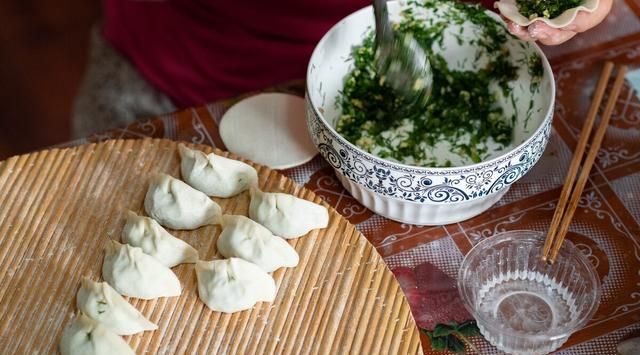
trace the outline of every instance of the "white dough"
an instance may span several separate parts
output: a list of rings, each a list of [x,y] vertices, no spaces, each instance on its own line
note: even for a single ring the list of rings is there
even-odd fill
[[[309,134],[305,118],[306,113],[305,100],[301,97],[289,94],[279,93],[262,93],[241,100],[228,109],[223,115],[219,125],[219,133],[227,149],[237,155],[274,169],[286,169],[303,164],[311,160],[318,152]]]
[[[222,220],[222,225],[223,229],[217,241],[217,249],[224,257],[238,257],[257,265],[265,271],[270,272],[282,267],[295,267],[299,261],[299,257],[295,249],[283,239],[272,234],[269,230],[258,223],[244,216],[236,215],[223,215]]]
[[[197,261],[195,268],[197,277],[199,298],[213,311],[231,313],[252,308],[258,302],[271,302],[275,299],[276,288],[274,279],[256,265],[238,258],[230,258],[225,260]]]
[[[153,219],[148,217],[140,216],[131,211],[128,211],[127,220],[122,233],[122,241],[136,247],[140,247],[145,253],[151,255],[164,265],[170,268],[182,263],[195,263],[198,259],[198,251],[184,241],[175,237],[169,233],[157,222]]]
[[[250,218],[266,227],[274,234],[282,237],[286,239],[296,238],[305,234],[314,229],[327,227],[328,223],[328,210],[324,207],[314,203],[288,194],[263,192],[255,188],[250,189],[251,199],[249,210]]]
[[[599,5],[599,0],[585,0],[581,5],[568,9],[558,16],[551,19],[544,17],[543,14],[533,18],[527,18],[519,12],[516,0],[500,0],[494,3],[494,7],[498,8],[502,16],[520,26],[526,27],[537,21],[541,21],[553,28],[562,28],[572,23],[578,15],[580,11],[592,12],[596,10]]]
[[[251,166],[240,161],[219,156],[213,153],[207,154],[198,150],[192,150],[183,144],[179,144],[178,147],[181,160],[181,173],[182,177],[186,183],[209,196],[228,198],[236,195],[246,190],[252,186],[257,186],[258,178],[256,170]]]
[[[220,206],[203,193],[193,188],[187,184],[166,174],[158,173],[152,179],[146,195],[144,204],[147,214],[164,226],[173,229],[181,229],[192,230],[208,224],[218,224],[221,214],[221,210]]]
[[[163,265],[153,257],[144,253],[141,248],[134,247],[111,240],[107,245],[105,258],[102,269],[103,278],[119,293],[126,296],[144,299],[154,299],[160,297],[168,297],[179,296],[181,293],[181,286],[179,281],[175,274],[167,267]]]
[[[106,282],[95,282],[86,277],[82,279],[81,287],[77,294],[76,300],[78,309],[92,319],[99,322],[105,327],[116,334],[121,335],[130,335],[145,331],[154,330],[158,329],[157,325],[148,320],[134,307],[129,303]]]
[[[617,345],[616,349],[619,355],[635,355],[640,354],[640,337],[637,337],[628,339],[622,341]]]
[[[83,314],[77,314],[64,331],[60,343],[60,351],[62,355],[136,355],[125,341],[119,336],[112,332],[102,325]]]

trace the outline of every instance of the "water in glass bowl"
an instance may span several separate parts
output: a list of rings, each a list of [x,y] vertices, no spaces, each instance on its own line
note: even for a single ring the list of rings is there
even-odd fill
[[[571,243],[563,247],[564,254],[552,266],[540,260],[540,251],[544,241],[542,233],[530,231],[513,231],[494,236],[478,244],[465,258],[459,276],[459,289],[467,307],[476,319],[481,332],[489,342],[503,351],[513,354],[545,354],[559,348],[572,332],[583,326],[591,317],[599,302],[600,292],[599,280],[593,267]]]

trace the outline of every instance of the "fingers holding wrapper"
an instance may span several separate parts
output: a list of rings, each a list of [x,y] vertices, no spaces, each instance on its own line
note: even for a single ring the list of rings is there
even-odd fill
[[[535,22],[528,27],[528,31],[529,35],[533,40],[537,40],[546,45],[553,45],[565,42],[576,35],[576,32],[561,29],[557,29],[549,26],[543,22]]]
[[[529,34],[527,27],[524,27],[517,24],[508,20],[507,21],[507,25],[508,31],[512,34],[525,41],[534,40]]]
[[[517,0],[500,0],[494,4],[501,14],[509,23],[508,28],[511,33],[524,40],[539,40],[544,44],[556,44],[567,40],[576,34],[571,25],[578,16],[584,16],[583,13],[593,13],[598,7],[600,0],[584,0],[581,5],[568,9],[558,14],[545,11],[541,14],[531,13],[531,9],[521,8]]]

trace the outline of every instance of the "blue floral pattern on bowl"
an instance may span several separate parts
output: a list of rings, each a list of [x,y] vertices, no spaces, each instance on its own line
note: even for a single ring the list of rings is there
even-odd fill
[[[467,201],[482,198],[506,188],[526,174],[542,156],[551,132],[553,110],[549,109],[549,116],[544,120],[544,124],[526,141],[508,154],[486,162],[459,168],[428,168],[412,167],[381,159],[360,150],[327,126],[316,110],[311,105],[311,100],[307,100],[307,117],[309,132],[320,153],[334,169],[346,178],[380,195],[412,202],[441,204]]]

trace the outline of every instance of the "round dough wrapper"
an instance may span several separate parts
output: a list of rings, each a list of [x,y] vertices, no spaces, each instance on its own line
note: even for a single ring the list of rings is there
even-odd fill
[[[516,0],[501,0],[494,3],[494,7],[499,9],[500,12],[504,17],[518,25],[526,27],[536,21],[541,21],[554,28],[561,28],[570,24],[576,17],[579,11],[594,12],[599,4],[599,0],[585,0],[582,5],[569,9],[560,15],[552,19],[550,19],[543,17],[537,17],[530,19],[519,13],[516,3]]]
[[[310,138],[307,130],[305,114],[305,103],[303,98],[289,94],[275,93],[266,93],[253,96],[236,103],[223,116],[219,127],[221,138],[229,151],[260,164],[265,165],[273,169],[286,169],[303,164],[311,160],[318,152]]]

